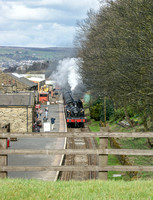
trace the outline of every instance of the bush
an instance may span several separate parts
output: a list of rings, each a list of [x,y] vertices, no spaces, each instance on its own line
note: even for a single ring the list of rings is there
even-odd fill
[[[101,120],[100,119],[100,116],[102,104],[101,103],[97,103],[96,105],[90,107],[90,116],[91,118],[96,120],[97,121]]]
[[[120,121],[124,119],[125,117],[124,108],[122,107],[117,109],[116,109],[111,117],[110,121],[112,122],[116,121]],[[127,109],[128,114],[130,118],[135,116],[136,114],[134,107],[130,106],[128,106]]]
[[[104,122],[104,98],[103,100],[99,100],[95,101],[91,107],[90,108],[90,116],[91,118],[96,120],[97,121],[101,120],[102,121]],[[107,99],[106,102],[106,120],[109,120],[111,115],[114,113],[114,109],[113,102],[111,100]]]

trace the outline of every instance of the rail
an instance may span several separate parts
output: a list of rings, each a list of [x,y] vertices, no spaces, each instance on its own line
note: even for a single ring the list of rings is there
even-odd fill
[[[115,138],[125,137],[140,138],[153,138],[153,132],[125,133],[109,132],[101,132],[93,133],[89,132],[73,133],[60,132],[48,133],[11,133],[1,132],[0,135],[0,177],[3,178],[7,176],[7,171],[64,171],[99,171],[99,179],[107,180],[107,172],[110,171],[153,171],[153,166],[108,166],[107,162],[108,162],[108,154],[117,155],[138,155],[153,156],[153,150],[146,150],[124,149],[108,149],[108,138],[114,137]],[[63,149],[59,149],[35,150],[31,149],[26,150],[22,149],[7,149],[7,139],[12,137],[23,138],[31,137],[29,138],[38,137],[66,137],[88,137],[86,138],[93,137],[100,137],[100,142],[99,149]],[[36,166],[38,167],[28,166],[7,166],[7,155],[11,154],[22,154],[26,155],[33,154],[42,154],[46,155],[57,154],[71,154],[90,155],[94,154],[99,155],[99,166],[92,165],[82,166],[48,166],[42,167]]]

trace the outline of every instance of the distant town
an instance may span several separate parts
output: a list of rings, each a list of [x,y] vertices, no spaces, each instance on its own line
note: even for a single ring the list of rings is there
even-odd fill
[[[64,59],[62,58],[72,57],[74,56],[74,52],[73,48],[58,48],[54,47],[50,48],[37,48],[17,47],[12,47],[0,46],[0,71],[9,72],[16,72],[23,73],[30,72],[26,69],[30,69],[30,71],[37,71],[37,66],[36,68],[35,63],[39,63],[40,67],[38,67],[38,71],[42,71],[41,70],[40,68],[45,69],[49,68],[48,67],[46,63],[47,62],[54,64],[52,63],[58,63],[58,61]],[[44,65],[44,66],[41,65],[45,64]]]
[[[46,61],[44,60],[24,60],[18,61],[14,60],[6,61],[1,61],[0,59],[0,71],[4,71],[5,69],[12,68],[16,66],[18,70],[19,69],[22,70],[26,67],[32,66],[34,62],[37,62],[42,63]]]
[[[17,61],[13,60],[9,61],[1,61],[0,59],[0,70],[3,71],[8,68],[12,67],[17,66],[18,69],[18,66],[21,70],[26,67],[31,66],[32,66],[34,62],[37,62],[42,63],[46,61],[42,60],[27,60]]]

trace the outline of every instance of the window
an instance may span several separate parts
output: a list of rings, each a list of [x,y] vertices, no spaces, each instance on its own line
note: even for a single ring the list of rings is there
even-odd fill
[[[47,97],[49,95],[47,94],[40,94],[40,97]]]

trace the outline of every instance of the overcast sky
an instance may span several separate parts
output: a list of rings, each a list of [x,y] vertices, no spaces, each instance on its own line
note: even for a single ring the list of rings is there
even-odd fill
[[[97,0],[0,0],[0,46],[15,46],[38,47],[72,47],[75,31],[77,21],[86,18],[87,11],[91,8],[95,10],[99,9],[99,4]]]

